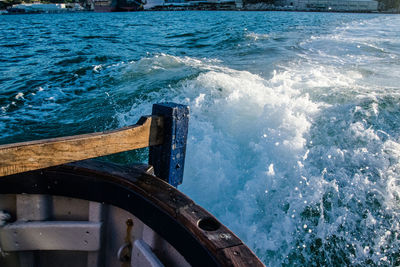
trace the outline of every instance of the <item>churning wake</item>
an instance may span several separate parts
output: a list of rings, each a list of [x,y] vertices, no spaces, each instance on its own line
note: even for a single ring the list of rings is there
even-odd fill
[[[269,266],[400,266],[400,96],[400,18],[396,16],[337,14],[285,13],[211,13],[189,13],[146,13],[122,14],[99,17],[95,14],[86,15],[96,22],[89,27],[85,17],[75,17],[83,23],[75,25],[63,17],[53,17],[58,24],[49,28],[47,21],[39,27],[30,26],[29,20],[20,22],[36,41],[25,40],[26,49],[16,50],[4,55],[0,81],[4,89],[0,99],[0,125],[2,142],[54,136],[88,132],[136,123],[140,115],[150,114],[152,103],[170,101],[190,105],[191,113],[184,181],[180,189],[206,208],[231,229]],[[36,45],[40,41],[49,47],[45,54]],[[84,34],[91,35],[94,30],[100,35],[84,38]],[[8,42],[18,44],[21,40],[10,38]],[[197,17],[202,23],[194,23],[191,16]],[[135,23],[147,20],[148,25]],[[42,20],[38,15],[30,20]]]
[[[398,52],[386,51],[389,56],[365,57],[358,50],[348,57],[341,55],[326,56],[327,50],[325,40],[330,39],[349,44],[347,31],[337,28],[335,34],[319,37],[312,37],[299,45],[304,50],[297,59],[273,72],[270,79],[244,71],[237,71],[224,66],[220,61],[171,56],[163,54],[133,62],[126,69],[125,75],[137,75],[137,69],[144,66],[156,75],[167,76],[171,73],[191,73],[157,92],[151,100],[172,101],[189,104],[191,108],[191,117],[184,182],[180,189],[210,210],[241,237],[267,265],[336,266],[350,265],[357,266],[374,265],[391,266],[400,264],[399,208],[400,148],[399,128],[400,108],[400,93],[391,80],[387,89],[377,85],[381,75],[389,75],[382,70],[369,64],[399,56]],[[149,103],[134,105],[130,112],[119,115],[124,124],[139,110],[148,109]],[[361,43],[367,48],[373,46],[371,40],[354,38],[355,47]],[[352,65],[345,61],[358,60],[358,64]]]

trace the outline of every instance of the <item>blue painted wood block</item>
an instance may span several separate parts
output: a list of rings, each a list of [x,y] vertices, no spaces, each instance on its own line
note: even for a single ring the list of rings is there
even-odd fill
[[[149,164],[153,165],[155,174],[158,177],[166,181],[170,184],[176,187],[183,182],[184,165],[188,130],[189,114],[189,107],[187,106],[173,103],[163,103],[159,104],[154,104],[153,107],[152,114],[155,115],[164,117],[164,144],[150,147]]]

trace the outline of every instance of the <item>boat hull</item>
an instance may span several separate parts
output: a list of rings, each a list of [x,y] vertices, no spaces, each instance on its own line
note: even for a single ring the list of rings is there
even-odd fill
[[[11,218],[0,231],[1,244],[9,244],[3,249],[15,257],[27,257],[32,259],[51,258],[49,265],[40,262],[43,267],[66,263],[70,266],[102,266],[121,266],[121,262],[129,262],[134,266],[155,266],[133,261],[139,259],[145,262],[158,262],[162,265],[183,266],[263,266],[256,256],[230,231],[209,213],[175,188],[151,174],[152,167],[131,166],[127,167],[114,164],[88,160],[15,175],[5,176],[0,179],[0,209],[8,211]],[[65,233],[72,230],[64,231],[53,224],[61,219],[60,224],[70,225],[72,220],[82,222],[83,218],[78,216],[84,216],[89,223],[102,223],[97,229],[97,243],[93,244],[88,233],[92,234],[92,230],[87,230],[83,237],[77,234],[75,246],[67,243]],[[37,207],[52,207],[49,211],[40,211],[35,225],[26,225],[24,219],[32,220],[32,211],[29,207],[30,203]],[[25,233],[42,233],[34,238],[34,243],[21,244],[29,240],[20,229],[14,235],[15,227],[29,228],[36,227]],[[55,247],[54,253],[49,249],[46,237],[48,233],[53,233],[51,240],[60,247]],[[17,266],[19,265],[6,263],[7,258],[0,258],[0,266]],[[86,261],[91,257],[96,264],[86,265]],[[77,255],[71,253],[70,248],[80,250]],[[134,250],[142,257],[132,257]],[[20,197],[29,199],[25,202],[18,201]],[[44,225],[38,232],[37,224]],[[35,256],[25,256],[27,251]],[[47,247],[40,247],[39,244],[47,244]],[[14,240],[21,234],[21,239]],[[21,203],[28,204],[25,208]],[[83,210],[89,210],[86,214]],[[86,246],[91,248],[85,250]],[[39,205],[34,201],[39,201]]]

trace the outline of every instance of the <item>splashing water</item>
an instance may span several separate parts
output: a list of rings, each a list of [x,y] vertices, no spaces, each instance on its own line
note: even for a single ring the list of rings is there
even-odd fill
[[[313,79],[307,79],[308,88],[315,86],[328,88],[355,85],[359,76],[337,73],[337,69],[321,66],[319,70],[294,70],[275,73],[271,79],[267,80],[250,73],[201,63],[197,60],[161,55],[164,59],[198,69],[200,73],[195,79],[185,80],[163,93],[165,99],[185,103],[191,106],[191,121],[187,157],[185,181],[181,189],[214,212],[216,216],[238,233],[266,262],[274,265],[285,264],[289,265],[314,263],[320,265],[394,264],[398,257],[398,209],[399,142],[374,124],[379,114],[379,104],[389,104],[384,100],[376,97],[364,96],[345,104],[336,104],[312,101],[308,93],[296,90],[303,82],[300,78],[311,75]],[[398,108],[393,103],[391,108],[398,112]],[[336,80],[330,79],[329,75],[335,76]],[[143,108],[134,106],[134,111]],[[158,57],[151,59],[158,61]]]
[[[153,102],[172,101],[190,105],[191,114],[184,182],[180,189],[206,208],[236,233],[268,266],[400,266],[400,205],[400,110],[399,63],[400,49],[399,34],[400,18],[392,16],[375,16],[332,14],[331,20],[319,14],[283,13],[222,13],[209,15],[225,18],[215,25],[192,25],[191,29],[177,27],[176,32],[165,31],[163,38],[159,36],[158,44],[164,50],[131,58],[129,53],[122,58],[94,59],[83,64],[87,67],[69,80],[65,76],[61,80],[28,92],[23,90],[13,91],[2,103],[4,117],[3,136],[14,136],[9,129],[29,115],[41,123],[48,114],[64,118],[64,126],[74,125],[75,121],[68,121],[61,111],[70,116],[78,111],[67,108],[84,106],[79,123],[105,116],[95,127],[105,128],[135,123],[139,116],[149,112]],[[155,47],[154,32],[145,32],[146,42],[141,41],[145,50]],[[183,13],[173,19],[164,14],[162,18],[171,23],[187,16]],[[111,111],[96,113],[101,106],[110,107]],[[131,21],[119,14],[122,23],[129,26]],[[82,88],[82,92],[72,91],[71,84]],[[232,28],[231,32],[224,34],[223,28]],[[151,15],[139,15],[156,21]]]

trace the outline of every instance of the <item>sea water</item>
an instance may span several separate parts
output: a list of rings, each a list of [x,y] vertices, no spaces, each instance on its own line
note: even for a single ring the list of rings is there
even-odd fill
[[[150,114],[152,103],[170,101],[190,105],[191,113],[184,181],[180,189],[206,208],[230,228],[269,266],[400,266],[400,15],[274,12],[139,12],[135,13],[115,13],[45,14],[10,16],[0,16],[0,144],[111,129],[135,123],[142,114]],[[144,161],[144,156],[136,155],[136,159]]]

